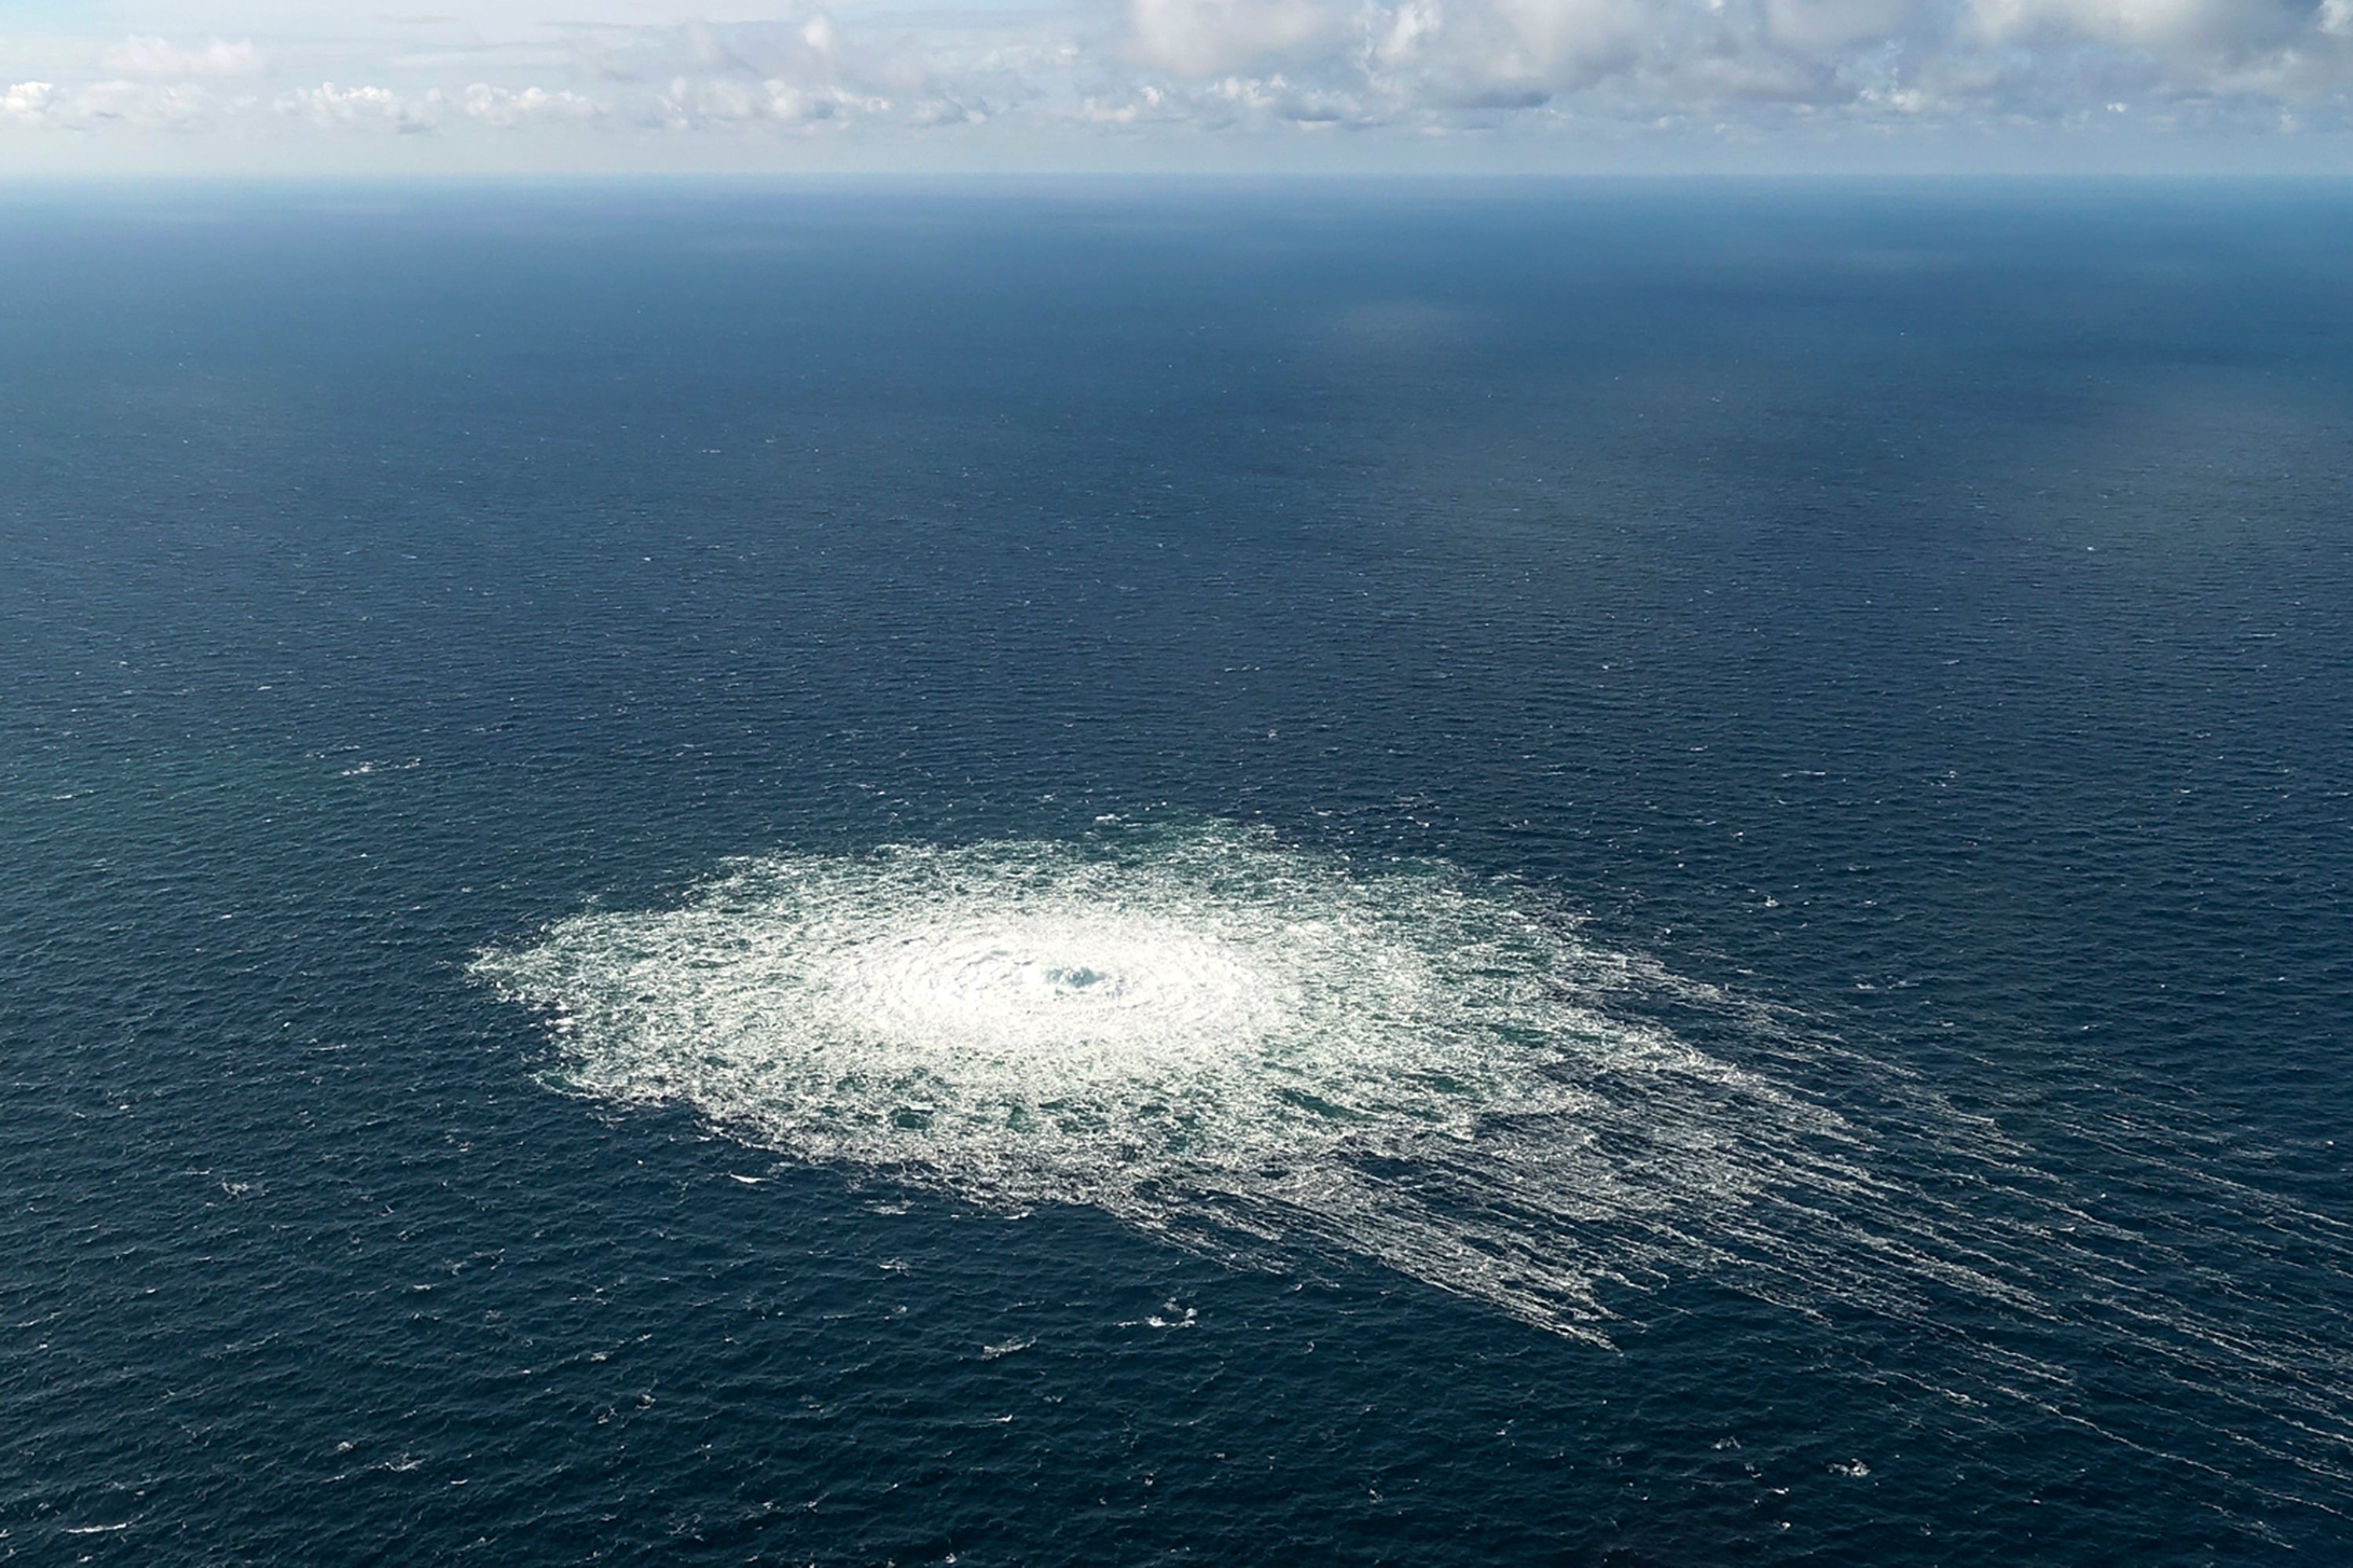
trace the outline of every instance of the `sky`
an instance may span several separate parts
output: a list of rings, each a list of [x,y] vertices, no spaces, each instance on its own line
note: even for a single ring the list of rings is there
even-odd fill
[[[1564,173],[2353,173],[2353,0],[0,0],[0,175],[702,171]]]

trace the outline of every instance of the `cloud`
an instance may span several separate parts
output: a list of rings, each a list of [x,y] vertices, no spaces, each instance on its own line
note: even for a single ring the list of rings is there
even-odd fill
[[[215,128],[220,122],[223,102],[199,86],[111,79],[85,84],[69,90],[44,81],[23,81],[0,91],[0,127],[23,126],[88,134],[122,128],[139,132],[171,131],[195,132]]]
[[[13,121],[22,123],[34,123],[45,120],[57,91],[53,84],[40,81],[26,81],[12,85],[0,93],[0,121]]]
[[[2091,40],[2110,44],[2179,49],[2193,55],[2281,45],[2312,17],[2306,7],[2229,0],[1976,0],[1969,17],[1981,36],[2001,42]]]
[[[554,122],[579,122],[596,118],[604,111],[592,99],[566,90],[550,92],[535,85],[518,91],[478,82],[467,87],[461,102],[466,115],[491,126],[504,128]]]
[[[216,37],[201,49],[179,49],[159,37],[132,37],[104,54],[105,67],[121,76],[154,78],[227,77],[259,74],[265,68],[263,58],[252,41],[227,42]]]
[[[1340,30],[1341,14],[1314,0],[1133,0],[1130,16],[1134,53],[1139,60],[1189,79],[1218,76],[1288,55],[1301,54],[1310,46],[1329,46]]]
[[[279,114],[322,130],[355,130],[406,133],[429,132],[447,106],[438,90],[413,102],[382,86],[363,86],[344,89],[329,82],[286,92],[276,101]]]
[[[586,148],[736,148],[744,158],[812,136],[870,148],[1097,146],[1224,143],[1247,161],[1255,138],[1360,131],[1542,146],[1546,138],[1769,140],[1783,135],[1969,136],[2025,127],[2262,132],[2353,131],[2353,0],[1046,0],[1046,6],[919,12],[781,0],[765,18],[719,23],[651,15],[656,0],[593,0],[585,23],[538,25],[508,0],[461,0],[466,14],[434,24],[429,49],[412,25],[359,18],[332,29],[192,45],[143,35],[71,58],[104,60],[103,79],[77,79],[58,52],[15,57],[24,80],[0,99],[0,127],[101,137],[111,125],[236,130],[242,141],[389,131],[440,146],[493,135]]]

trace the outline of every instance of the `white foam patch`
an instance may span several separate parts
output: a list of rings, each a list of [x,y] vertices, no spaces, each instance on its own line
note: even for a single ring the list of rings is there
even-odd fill
[[[1760,1230],[1757,1202],[1861,1183],[1855,1139],[1831,1112],[1595,1005],[1622,966],[1514,895],[1432,864],[1385,865],[1374,874],[1231,829],[1113,834],[1098,842],[891,848],[855,857],[784,855],[739,864],[674,909],[576,915],[526,948],[484,954],[478,970],[555,1021],[572,1087],[615,1102],[684,1102],[741,1139],[807,1160],[864,1169],[997,1207],[1079,1202],[1239,1261],[1296,1262],[1304,1248],[1341,1248],[1559,1331],[1596,1336],[1602,1285],[1705,1266]]]
[[[1229,828],[1115,830],[1089,843],[1002,842],[744,861],[669,910],[578,914],[526,947],[481,954],[476,973],[544,1013],[561,1044],[565,1086],[618,1104],[684,1103],[744,1143],[1005,1209],[1072,1202],[1238,1264],[1284,1266],[1349,1253],[1561,1333],[1603,1341],[1612,1283],[1633,1289],[1700,1274],[1825,1321],[1903,1324],[1871,1377],[1930,1393],[1951,1418],[2003,1425],[1990,1406],[2021,1402],[2200,1474],[2228,1475],[2241,1460],[2280,1466],[2259,1495],[2338,1513],[2353,1479],[2353,1317],[2321,1287],[2263,1297],[2216,1273],[2256,1215],[2255,1246],[2293,1245],[2319,1282],[2353,1277],[2353,1228],[2205,1171],[2193,1134],[2107,1142],[2114,1168],[2202,1201],[2226,1224],[2170,1237],[2046,1167],[2034,1151],[1880,1063],[1577,937],[1575,926],[1514,892],[1429,863],[1359,867]],[[1834,1080],[1871,1132],[1793,1089],[1623,1015],[1629,995],[1738,1026],[1746,1056],[1795,1081]],[[2153,1374],[2212,1443],[2174,1450],[2167,1425],[2103,1425]],[[1879,1139],[1901,1144],[1915,1179],[1875,1170]],[[2209,1300],[2175,1285],[2206,1279]]]

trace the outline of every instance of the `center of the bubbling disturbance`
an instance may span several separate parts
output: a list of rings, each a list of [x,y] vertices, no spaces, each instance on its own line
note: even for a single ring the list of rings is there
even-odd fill
[[[1018,1005],[1054,1006],[1081,1001],[1099,1004],[1116,1002],[1126,989],[1117,973],[1062,956],[1039,956],[1015,946],[994,946],[967,956],[953,969],[936,977],[939,990],[953,993],[960,1006],[1001,1000]]]
[[[1082,907],[991,916],[978,909],[945,910],[826,955],[820,989],[858,1033],[916,1051],[1037,1054],[1117,1048],[1147,1055],[1250,1046],[1269,1032],[1289,988],[1242,946],[1171,918]]]

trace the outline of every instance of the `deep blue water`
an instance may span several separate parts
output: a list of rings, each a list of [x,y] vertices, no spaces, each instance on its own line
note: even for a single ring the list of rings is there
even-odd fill
[[[1510,188],[135,190],[0,196],[0,1553],[28,1563],[2210,1563],[2353,1553],[2353,199],[2334,189],[1757,186]],[[581,910],[668,907],[734,856],[1085,839],[1113,816],[1147,833],[1240,823],[1303,853],[1498,878],[1663,977],[1608,1004],[1846,1118],[1875,1185],[1776,1211],[1810,1255],[1847,1258],[1807,1300],[1742,1263],[1607,1284],[1608,1347],[1559,1335],[1341,1247],[1240,1267],[1075,1204],[1003,1211],[749,1147],[684,1107],[622,1107],[564,1091],[555,1040],[469,968]]]

